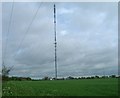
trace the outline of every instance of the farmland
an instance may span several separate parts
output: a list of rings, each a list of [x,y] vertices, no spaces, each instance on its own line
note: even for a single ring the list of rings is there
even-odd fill
[[[115,79],[110,78],[112,79],[90,79],[72,80],[62,80],[44,81],[8,81],[8,82],[3,84],[3,96],[116,96],[118,93],[118,79],[114,78]]]

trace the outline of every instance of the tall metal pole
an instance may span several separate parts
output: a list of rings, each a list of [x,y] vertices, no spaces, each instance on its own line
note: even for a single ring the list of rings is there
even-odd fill
[[[56,31],[56,7],[54,3],[54,30],[55,40],[54,38],[55,44],[54,42],[55,46],[55,77],[57,80],[57,44]]]

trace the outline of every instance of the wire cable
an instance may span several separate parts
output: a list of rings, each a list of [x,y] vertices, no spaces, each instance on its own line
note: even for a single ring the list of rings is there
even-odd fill
[[[31,24],[29,24],[24,36],[23,37],[23,38],[20,43],[17,49],[19,51],[22,46],[23,42],[25,39],[25,38],[27,35],[31,26],[37,15],[37,13],[38,13],[41,6],[43,2],[40,2],[38,9],[36,10],[35,14],[32,19],[30,23]],[[12,57],[14,58],[18,55],[16,54]]]
[[[14,0],[13,0],[12,7],[11,11],[10,18],[8,25],[8,30],[6,36],[6,40],[5,47],[3,55],[3,66],[5,63],[6,54],[7,50],[8,42],[8,38],[10,34],[10,29],[12,21],[13,14],[14,4]]]

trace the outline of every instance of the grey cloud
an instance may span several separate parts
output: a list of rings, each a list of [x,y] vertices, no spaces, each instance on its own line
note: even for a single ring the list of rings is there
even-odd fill
[[[58,56],[58,76],[62,76],[62,77],[71,75],[75,76],[86,75],[98,75],[96,74],[102,75],[105,69],[105,74],[113,74],[111,73],[117,74],[117,50],[117,17],[116,7],[115,3],[76,3],[56,3],[58,9],[57,14],[57,32],[58,46],[57,50]],[[14,69],[11,73],[11,75],[26,76],[37,78],[41,77],[48,76],[54,77],[54,34],[53,29],[54,31],[53,22],[53,4],[45,3],[41,4],[41,7],[32,25],[31,26],[29,31],[22,44],[21,48],[18,51],[18,47],[21,41],[25,34],[26,29],[39,5],[40,4],[34,3],[16,3],[15,6],[12,22],[11,31],[9,37],[6,60],[6,64],[10,66],[10,65],[14,65]],[[3,45],[3,50],[4,48],[6,35],[7,31],[10,12],[10,4],[6,2],[3,6]],[[63,8],[69,11],[69,9],[74,11],[68,14],[67,12],[60,15],[59,11]],[[67,33],[65,36],[60,33],[65,30]],[[16,57],[13,56],[16,55]]]

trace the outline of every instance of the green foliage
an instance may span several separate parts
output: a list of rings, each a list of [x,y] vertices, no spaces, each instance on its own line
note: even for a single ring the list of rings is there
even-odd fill
[[[8,82],[4,87],[3,89],[8,88],[10,89],[6,90],[7,93],[3,93],[3,96],[114,96],[118,94],[118,79],[114,78],[115,79],[112,78],[108,79],[92,79],[74,80],[61,80],[43,81],[8,81]]]
[[[116,75],[112,75],[109,77],[113,78],[116,78]]]

